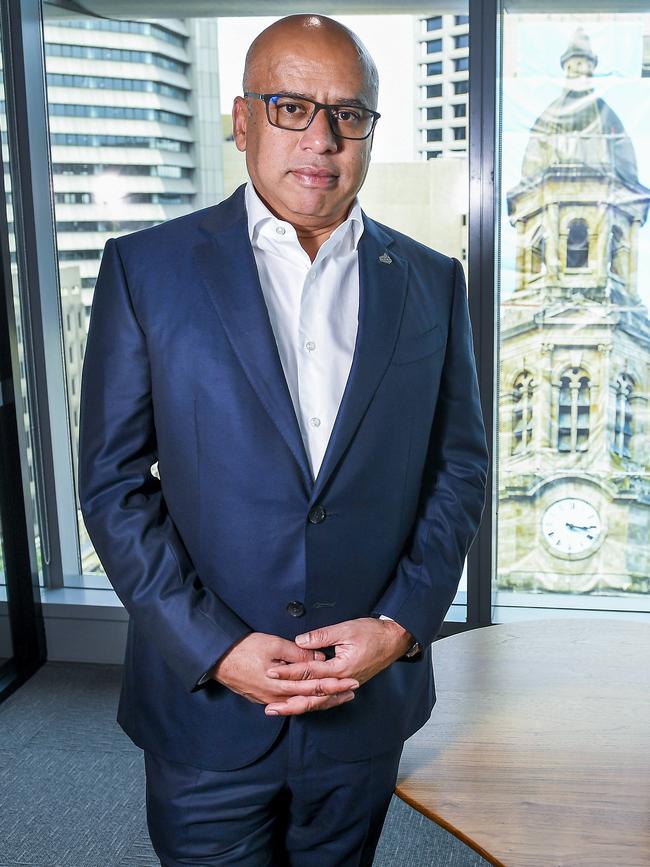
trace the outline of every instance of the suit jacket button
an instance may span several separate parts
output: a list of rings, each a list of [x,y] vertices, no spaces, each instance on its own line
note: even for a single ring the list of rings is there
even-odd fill
[[[293,617],[302,617],[306,612],[305,606],[301,602],[297,601],[292,601],[287,604],[287,612]]]
[[[316,524],[321,522],[325,519],[326,515],[326,511],[322,505],[317,505],[312,508],[309,513],[308,518],[310,522]]]

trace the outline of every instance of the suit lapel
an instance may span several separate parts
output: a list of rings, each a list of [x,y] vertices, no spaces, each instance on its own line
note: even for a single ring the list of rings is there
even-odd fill
[[[196,263],[210,297],[238,360],[258,397],[290,449],[300,468],[307,490],[311,491],[313,483],[311,471],[275,340],[249,239],[243,193],[241,186],[232,197],[215,209],[211,209],[201,225],[208,232],[208,239],[192,248]]]
[[[352,364],[332,433],[312,491],[311,502],[317,501],[329,479],[349,445],[383,376],[390,359],[397,337],[406,295],[408,266],[406,262],[388,249],[393,240],[391,236],[364,214],[364,230],[359,243],[359,307],[357,336]]]

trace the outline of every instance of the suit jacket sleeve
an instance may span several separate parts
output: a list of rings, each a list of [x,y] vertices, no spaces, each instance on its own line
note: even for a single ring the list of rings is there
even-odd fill
[[[375,607],[375,611],[388,615],[409,631],[423,647],[435,639],[456,593],[467,552],[477,530],[484,503],[488,459],[485,433],[481,411],[464,276],[460,263],[454,259],[454,285],[447,343],[438,399],[433,421],[415,523],[410,536],[410,548],[399,561],[393,578]]]
[[[106,244],[95,289],[83,368],[80,402],[79,499],[86,528],[115,591],[137,627],[154,645],[191,692],[209,663],[217,660],[237,641],[252,630],[208,588],[201,583],[165,503],[160,482],[150,471],[158,456],[151,393],[151,378],[145,335],[136,316],[117,242],[112,238]]]

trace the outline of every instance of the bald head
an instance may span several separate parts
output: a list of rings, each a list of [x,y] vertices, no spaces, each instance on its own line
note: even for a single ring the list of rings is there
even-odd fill
[[[340,52],[353,55],[357,62],[363,79],[369,108],[376,108],[378,96],[378,73],[375,63],[366,48],[356,34],[348,28],[332,19],[321,15],[300,14],[285,17],[275,22],[261,32],[251,44],[246,55],[243,79],[244,92],[264,87],[266,73],[274,58],[297,45],[312,45],[317,48],[334,53]]]

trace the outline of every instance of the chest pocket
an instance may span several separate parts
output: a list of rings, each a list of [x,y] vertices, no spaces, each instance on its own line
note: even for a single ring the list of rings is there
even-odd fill
[[[409,363],[430,355],[442,349],[444,345],[444,340],[442,332],[438,325],[434,325],[433,327],[423,332],[408,336],[404,336],[398,341],[393,358],[392,363],[398,365]]]

